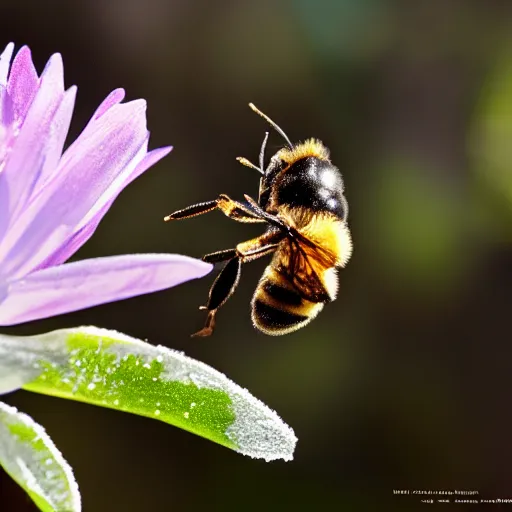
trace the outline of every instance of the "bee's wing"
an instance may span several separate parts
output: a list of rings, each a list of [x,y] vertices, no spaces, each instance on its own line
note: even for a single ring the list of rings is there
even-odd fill
[[[289,281],[304,298],[313,302],[330,302],[331,298],[323,283],[322,279],[319,276],[319,271],[332,267],[334,263],[333,256],[322,248],[308,241],[295,238],[288,238],[289,248],[289,264],[285,270],[286,276]]]

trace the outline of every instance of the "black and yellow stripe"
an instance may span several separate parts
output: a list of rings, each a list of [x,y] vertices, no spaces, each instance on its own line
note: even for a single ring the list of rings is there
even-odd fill
[[[289,284],[283,276],[271,268],[268,268],[260,281],[251,303],[252,309],[252,321],[256,328],[269,335],[280,335],[292,332],[302,327],[311,321],[320,311],[323,307],[323,303],[315,303],[305,299],[293,288]]]

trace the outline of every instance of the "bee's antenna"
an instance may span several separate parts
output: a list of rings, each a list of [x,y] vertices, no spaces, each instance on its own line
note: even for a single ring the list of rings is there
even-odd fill
[[[261,148],[259,158],[260,167],[258,167],[251,162],[247,159],[243,157],[237,157],[236,160],[243,165],[251,168],[256,170],[262,174],[265,174],[264,167],[264,154],[269,134],[268,132],[265,132],[265,136]]]
[[[268,138],[269,134],[269,132],[265,132],[265,136],[260,150],[259,160],[261,172],[264,174],[264,155]]]
[[[259,110],[253,103],[249,103],[249,107],[256,113],[262,117],[286,140],[291,149],[293,146],[289,139],[283,130],[273,121],[266,115]]]
[[[241,164],[245,166],[256,170],[262,174],[265,172],[255,165],[246,158],[242,157],[237,157],[236,160]]]

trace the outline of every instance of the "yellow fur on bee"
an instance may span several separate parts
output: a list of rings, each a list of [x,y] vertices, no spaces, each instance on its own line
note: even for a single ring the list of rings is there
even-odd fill
[[[282,207],[279,216],[284,219],[286,223],[295,228],[304,236],[332,254],[334,259],[334,266],[344,267],[348,262],[352,254],[353,247],[350,232],[346,223],[338,219],[329,213],[315,213],[310,210],[303,208],[296,208]]]
[[[336,266],[344,267],[348,262],[352,254],[353,247],[350,232],[345,222],[335,219],[329,215],[316,215],[311,218],[309,223],[298,231],[312,241],[332,252],[336,257]]]
[[[329,151],[320,140],[312,138],[297,144],[290,148],[286,147],[281,149],[276,156],[290,165],[304,158],[311,157],[315,157],[320,159],[329,161]]]

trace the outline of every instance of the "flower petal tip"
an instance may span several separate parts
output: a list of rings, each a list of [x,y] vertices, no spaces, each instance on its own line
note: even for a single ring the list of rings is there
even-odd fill
[[[25,45],[21,47],[17,54],[17,56],[28,56],[28,58],[31,58],[32,54],[29,46]]]
[[[145,116],[147,108],[147,103],[145,99],[137,99],[128,102],[124,104],[125,106],[130,108],[132,111],[134,116],[137,115],[143,115]]]
[[[169,259],[174,265],[184,266],[181,268],[185,269],[189,279],[198,279],[203,277],[210,273],[214,267],[214,265],[203,261],[197,258],[185,255],[175,254],[171,254],[163,256]]]
[[[41,81],[45,80],[46,77],[58,77],[63,83],[63,76],[64,72],[62,55],[59,53],[54,53],[50,58],[46,64],[44,69],[41,75]]]
[[[125,96],[125,90],[122,88],[117,88],[110,92],[109,94],[103,101],[99,106],[91,119],[98,119],[113,106],[122,102]]]
[[[211,272],[214,266],[212,264],[204,262],[204,261],[196,259],[194,259],[196,263],[196,266],[199,272],[198,278],[201,278],[205,276]]]
[[[14,44],[13,42],[9,42],[6,46],[4,50],[4,53],[3,51],[1,55],[2,57],[5,53],[10,52],[12,53],[14,49]]]
[[[14,48],[14,43],[10,42],[5,48],[3,52],[0,55],[0,85],[6,86],[7,82],[7,79],[9,71],[10,64]]]
[[[144,99],[137,99],[139,100],[134,100],[134,103],[137,104],[137,109],[140,109],[145,114],[147,110],[147,101]]]
[[[186,280],[199,279],[204,277],[212,271],[214,267],[214,265],[203,261],[197,258],[185,255],[175,254],[162,255],[171,262],[176,268],[180,268],[184,275],[188,275]]]
[[[158,149],[159,154],[158,152],[159,159],[160,159],[168,155],[174,148],[173,146],[165,146]],[[152,150],[155,151],[157,150]]]

